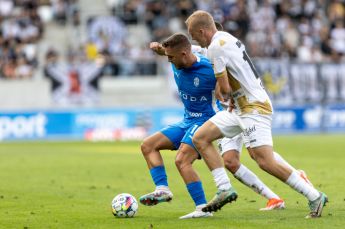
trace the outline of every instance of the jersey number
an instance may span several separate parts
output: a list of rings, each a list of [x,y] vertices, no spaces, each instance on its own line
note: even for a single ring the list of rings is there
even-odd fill
[[[259,78],[259,75],[254,66],[250,58],[246,52],[247,51],[243,51],[243,58],[250,66],[250,67],[254,74],[256,78]]]

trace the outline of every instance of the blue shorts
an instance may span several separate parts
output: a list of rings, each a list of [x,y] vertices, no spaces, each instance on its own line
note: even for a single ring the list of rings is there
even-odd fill
[[[162,129],[161,132],[163,134],[172,142],[176,150],[180,147],[181,143],[184,143],[189,145],[193,148],[195,149],[192,139],[196,131],[206,120],[199,120],[201,121],[192,122],[188,122],[182,121],[178,123],[170,125],[167,127]]]

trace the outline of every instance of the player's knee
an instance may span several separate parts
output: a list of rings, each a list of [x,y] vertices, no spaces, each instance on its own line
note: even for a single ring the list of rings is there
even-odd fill
[[[256,157],[256,161],[260,168],[264,170],[265,171],[269,171],[269,166],[270,166],[267,160],[263,159],[265,158],[258,157],[257,159]]]
[[[227,169],[233,174],[239,169],[240,165],[240,161],[235,158],[227,158],[225,159],[224,160],[224,164]]]
[[[178,170],[181,170],[183,168],[183,164],[184,162],[182,158],[178,157],[175,159],[175,164]]]
[[[250,156],[253,160],[256,160],[255,154],[253,152],[247,148]]]
[[[206,144],[206,141],[199,135],[194,135],[193,139],[192,140],[193,143],[196,148],[200,151],[204,150],[202,149],[205,148]]]
[[[197,159],[199,155],[196,153],[198,152],[185,150],[181,149],[183,150],[179,150],[177,155],[175,159],[175,164],[179,171],[183,171],[182,170],[191,166],[192,166],[193,162]]]
[[[153,147],[151,144],[144,140],[141,144],[141,151],[144,156],[148,155],[151,151],[152,153]]]
[[[181,156],[179,156],[175,158],[175,164],[178,170],[181,171],[187,166],[191,165],[191,163],[187,161],[185,157]]]

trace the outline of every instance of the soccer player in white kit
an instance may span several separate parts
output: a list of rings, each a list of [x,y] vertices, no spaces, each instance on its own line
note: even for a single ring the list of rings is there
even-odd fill
[[[248,187],[268,200],[267,204],[264,208],[260,208],[262,211],[278,209],[284,209],[285,205],[284,201],[258,178],[253,172],[240,162],[240,155],[242,150],[243,140],[243,135],[241,134],[231,138],[224,137],[224,138],[218,140],[219,152],[223,159],[225,168],[227,168],[233,175],[237,179],[242,183]],[[201,54],[207,57],[207,49],[199,46],[193,45],[192,50]],[[217,30],[223,30],[222,25],[218,23],[215,23]],[[280,155],[274,152],[278,159],[282,159],[281,163],[287,163],[280,156]],[[246,142],[245,145],[250,153],[249,143]],[[222,107],[223,105],[226,110],[228,108],[226,103],[222,103]],[[304,173],[305,179],[308,179]]]
[[[233,175],[237,179],[242,183],[248,187],[268,200],[267,204],[264,208],[260,208],[261,211],[264,211],[278,209],[285,209],[285,204],[283,200],[267,186],[248,168],[240,162],[240,156],[242,149],[242,145],[244,144],[250,154],[251,151],[249,142],[243,142],[243,136],[242,134],[232,138],[225,137],[218,140],[219,152],[223,159],[224,165]],[[276,152],[272,152],[274,153],[274,158],[279,162],[284,164],[292,170],[295,169]],[[193,52],[197,52],[207,57],[207,48],[203,48],[193,44],[192,49]],[[312,185],[307,176],[303,170],[299,170],[297,171],[304,180],[311,185]],[[216,27],[218,31],[223,31],[223,28],[221,24],[217,22],[215,22]],[[222,103],[222,106],[227,109],[228,103]]]
[[[244,136],[245,141],[249,143],[251,150],[251,155],[258,164],[260,168],[284,182],[297,191],[303,194],[309,201],[310,212],[306,218],[313,218],[320,217],[324,206],[328,200],[327,196],[310,185],[297,173],[297,170],[290,168],[274,159],[273,152],[273,144],[271,130],[271,124],[273,111],[270,99],[262,86],[261,81],[246,51],[244,46],[238,39],[226,32],[217,31],[212,16],[207,12],[199,10],[193,13],[186,21],[187,27],[192,39],[198,42],[200,46],[208,48],[207,55],[213,65],[216,77],[220,77],[229,83],[231,90],[231,95],[234,101],[234,105],[240,113],[241,120],[245,127]],[[233,123],[226,112],[219,112],[197,130],[193,138],[193,143],[204,158],[206,157],[209,168],[213,158],[217,159],[217,152],[212,145],[213,141],[224,136],[230,136],[232,127],[237,123]],[[221,185],[228,188],[219,189],[216,195],[202,211],[217,211],[225,204],[232,201],[234,191],[229,183]],[[212,170],[214,177],[226,181],[224,173]]]

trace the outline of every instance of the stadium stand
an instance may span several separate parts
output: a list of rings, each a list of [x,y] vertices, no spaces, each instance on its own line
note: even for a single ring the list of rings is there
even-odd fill
[[[223,24],[225,30],[240,38],[246,45],[249,53],[254,59],[255,64],[262,75],[266,87],[276,104],[334,102],[341,102],[345,100],[344,90],[345,86],[344,66],[345,42],[345,2],[340,0],[325,1],[299,0],[290,1],[274,0],[257,0],[253,1],[237,0],[224,1],[164,0],[110,0],[97,2],[89,0],[5,0],[0,2],[1,27],[0,40],[0,63],[2,79],[35,79],[42,81],[49,79],[53,85],[51,87],[52,94],[49,105],[60,104],[55,93],[58,85],[65,85],[67,101],[62,104],[97,106],[115,106],[119,104],[115,100],[102,103],[102,97],[106,90],[103,81],[115,86],[117,82],[128,80],[137,87],[127,93],[131,94],[140,89],[141,78],[153,81],[154,86],[166,81],[161,77],[169,74],[169,67],[163,58],[158,58],[147,48],[147,44],[154,40],[159,41],[174,32],[185,31],[184,21],[189,14],[198,8],[211,12],[215,19]],[[87,68],[98,69],[101,62],[103,67],[101,72],[93,77],[84,76]],[[172,98],[170,87],[167,83],[156,92]],[[52,52],[58,53],[60,58],[54,65],[46,61]],[[60,72],[60,82],[49,76],[47,68]],[[70,89],[74,77],[79,85],[79,90]],[[81,92],[77,99],[67,91]],[[129,102],[135,104],[141,101],[137,98]],[[118,96],[115,92],[114,99]]]
[[[283,133],[298,132],[344,132],[345,122],[345,59],[344,55],[345,35],[345,2],[340,0],[294,0],[290,1],[276,0],[212,0],[106,0],[102,1],[84,0],[0,0],[0,97],[2,101],[0,108],[0,139],[30,139],[34,138],[51,139],[59,138],[88,139],[138,139],[180,119],[181,107],[169,64],[165,57],[157,57],[148,47],[149,41],[159,41],[174,32],[186,32],[184,22],[187,16],[196,9],[208,10],[223,25],[224,29],[235,35],[245,44],[265,87],[273,101],[275,112],[272,126],[274,132]]]
[[[34,70],[37,66],[37,42],[42,37],[43,29],[43,24],[37,12],[38,5],[36,1],[1,1],[0,6],[1,30],[0,37],[1,63],[0,61],[1,71],[1,77],[9,79],[24,78],[31,78]]]

